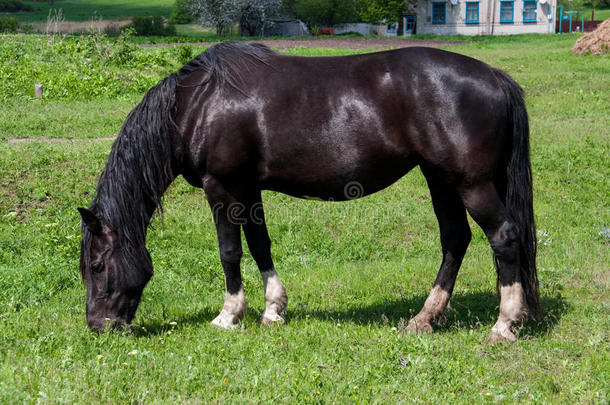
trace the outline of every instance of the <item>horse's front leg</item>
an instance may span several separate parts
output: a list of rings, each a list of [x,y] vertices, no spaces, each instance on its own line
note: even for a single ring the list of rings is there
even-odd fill
[[[288,298],[287,297],[286,290],[276,271],[272,260],[270,247],[271,243],[266,226],[260,191],[255,191],[248,202],[248,214],[246,223],[243,226],[244,232],[251,254],[256,262],[262,277],[265,291],[265,297],[266,305],[261,322],[268,325],[279,324],[284,323]]]
[[[223,185],[211,176],[207,176],[203,179],[204,189],[211,208],[217,231],[218,242],[222,267],[224,271],[226,291],[224,305],[219,315],[212,321],[212,325],[224,329],[232,329],[238,326],[245,316],[247,308],[240,270],[240,262],[242,254],[240,227],[240,220],[231,213],[240,211],[239,203]]]

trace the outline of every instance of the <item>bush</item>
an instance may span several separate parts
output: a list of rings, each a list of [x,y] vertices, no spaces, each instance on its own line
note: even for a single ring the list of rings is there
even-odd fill
[[[0,17],[0,32],[4,33],[9,32],[16,32],[19,27],[19,24],[17,19],[13,17],[6,16],[4,17]]]
[[[23,3],[21,0],[0,0],[0,12],[8,12],[29,11],[33,11],[32,7]]]
[[[169,18],[169,23],[174,24],[186,24],[192,22],[194,18],[193,14],[192,14],[188,5],[190,0],[176,0]]]
[[[131,26],[135,29],[136,35],[143,36],[163,36],[174,35],[176,34],[176,30],[174,26],[165,24],[165,19],[160,16],[150,16],[146,17],[142,16],[137,16],[133,18]]]
[[[109,23],[103,30],[104,34],[109,37],[118,37],[121,33],[121,27],[117,24],[113,23]]]

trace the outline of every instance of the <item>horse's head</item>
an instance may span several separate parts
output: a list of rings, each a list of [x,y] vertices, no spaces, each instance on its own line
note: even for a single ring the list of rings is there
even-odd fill
[[[119,236],[106,222],[99,218],[92,211],[79,207],[84,226],[81,248],[80,268],[82,276],[87,288],[86,317],[89,328],[96,331],[102,331],[107,328],[120,330],[133,319],[144,288],[152,275],[152,263],[149,255],[144,246],[138,247],[132,247],[122,246]]]

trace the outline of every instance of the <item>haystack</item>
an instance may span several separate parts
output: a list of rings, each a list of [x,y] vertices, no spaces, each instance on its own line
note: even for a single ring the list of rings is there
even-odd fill
[[[610,18],[601,23],[594,32],[587,33],[585,34],[577,40],[572,49],[572,53],[577,54],[583,54],[590,53],[594,55],[598,55],[610,52]]]

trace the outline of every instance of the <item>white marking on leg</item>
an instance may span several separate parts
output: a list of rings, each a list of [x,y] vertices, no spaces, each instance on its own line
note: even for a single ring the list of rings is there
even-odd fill
[[[245,294],[243,288],[239,288],[241,289],[235,294],[226,293],[224,305],[222,310],[218,316],[211,322],[213,326],[223,329],[233,329],[237,327],[245,316],[247,306],[245,298]]]
[[[277,322],[282,323],[285,321],[285,317],[287,302],[287,296],[285,288],[274,268],[272,270],[261,272],[265,293],[266,307],[262,319],[262,323],[273,323]]]
[[[441,318],[449,302],[450,298],[449,293],[438,286],[434,286],[424,304],[423,310],[429,314],[431,320],[437,321]]]
[[[524,292],[520,282],[516,282],[508,286],[502,286],[500,290],[500,312],[498,320],[492,328],[488,341],[494,342],[501,339],[491,336],[495,334],[503,338],[511,342],[516,341],[516,337],[512,330],[512,326],[523,321],[527,313],[524,303]]]
[[[438,322],[441,320],[450,299],[449,293],[441,288],[439,285],[434,286],[426,300],[422,309],[414,318],[410,320],[409,324],[406,329],[407,332],[415,332],[419,333],[432,331],[431,322]]]
[[[500,315],[502,315],[513,322],[521,322],[525,317],[527,313],[524,303],[524,291],[520,282],[516,282],[509,286],[502,286],[500,290],[501,299],[500,306]]]

